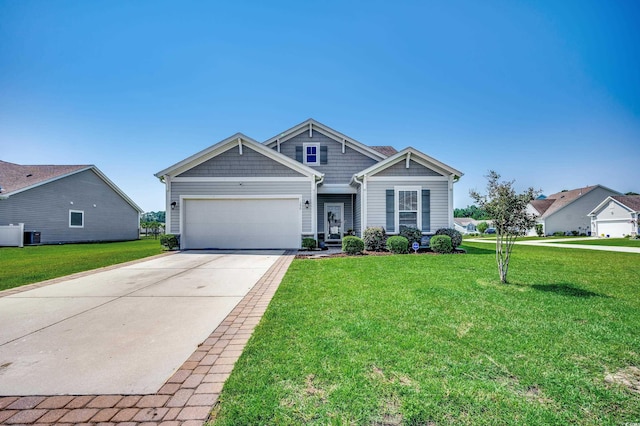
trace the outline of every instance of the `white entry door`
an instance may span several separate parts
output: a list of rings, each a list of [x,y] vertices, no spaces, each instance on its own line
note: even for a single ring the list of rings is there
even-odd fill
[[[344,203],[324,203],[325,219],[325,241],[338,241],[342,240],[344,219]]]

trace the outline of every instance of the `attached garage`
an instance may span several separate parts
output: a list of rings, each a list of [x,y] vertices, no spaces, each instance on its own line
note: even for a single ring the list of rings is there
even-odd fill
[[[601,220],[597,222],[596,236],[608,236],[612,238],[620,238],[627,235],[631,234],[633,230],[630,220],[626,219],[627,220],[611,220],[609,221]]]
[[[301,198],[296,196],[268,197],[251,196],[221,198],[223,197],[182,198],[183,213],[181,220],[181,243],[183,249],[258,249],[281,248],[299,248],[301,243]]]

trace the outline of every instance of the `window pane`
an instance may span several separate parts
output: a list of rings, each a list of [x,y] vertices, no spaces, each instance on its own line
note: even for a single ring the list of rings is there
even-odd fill
[[[417,213],[413,212],[400,212],[399,215],[399,225],[402,226],[410,226],[418,228],[417,227]]]
[[[417,211],[418,207],[417,191],[399,191],[399,211]]]
[[[70,221],[70,225],[73,226],[83,226],[83,214],[80,212],[71,212]]]
[[[316,157],[316,155],[308,155],[307,158],[307,162],[309,163],[313,163],[317,162]]]

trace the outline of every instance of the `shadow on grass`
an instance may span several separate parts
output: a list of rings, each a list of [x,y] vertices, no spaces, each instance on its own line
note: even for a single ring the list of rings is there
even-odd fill
[[[530,286],[534,290],[553,293],[563,296],[576,297],[581,298],[600,297],[604,297],[606,298],[610,296],[593,292],[576,287],[572,284],[568,283],[563,283],[559,284],[534,284]]]

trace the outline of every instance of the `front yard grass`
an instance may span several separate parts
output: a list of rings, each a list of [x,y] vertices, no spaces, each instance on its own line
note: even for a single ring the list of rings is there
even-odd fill
[[[66,275],[160,254],[163,250],[158,239],[143,239],[134,241],[109,243],[28,246],[22,248],[4,247],[0,249],[0,291]]]
[[[630,247],[640,247],[640,239],[616,238],[594,238],[594,239],[575,241],[566,241],[561,243],[570,244],[595,245],[609,246]]]
[[[508,285],[499,284],[494,251],[483,244],[466,243],[467,255],[412,255],[357,257],[294,261],[267,311],[225,385],[215,412],[214,425],[263,424],[293,425],[302,424],[334,425],[351,424],[405,425],[444,424],[618,424],[640,422],[640,394],[605,379],[610,374],[633,375],[640,362],[640,274],[637,265],[640,255],[555,248],[515,246]]]

